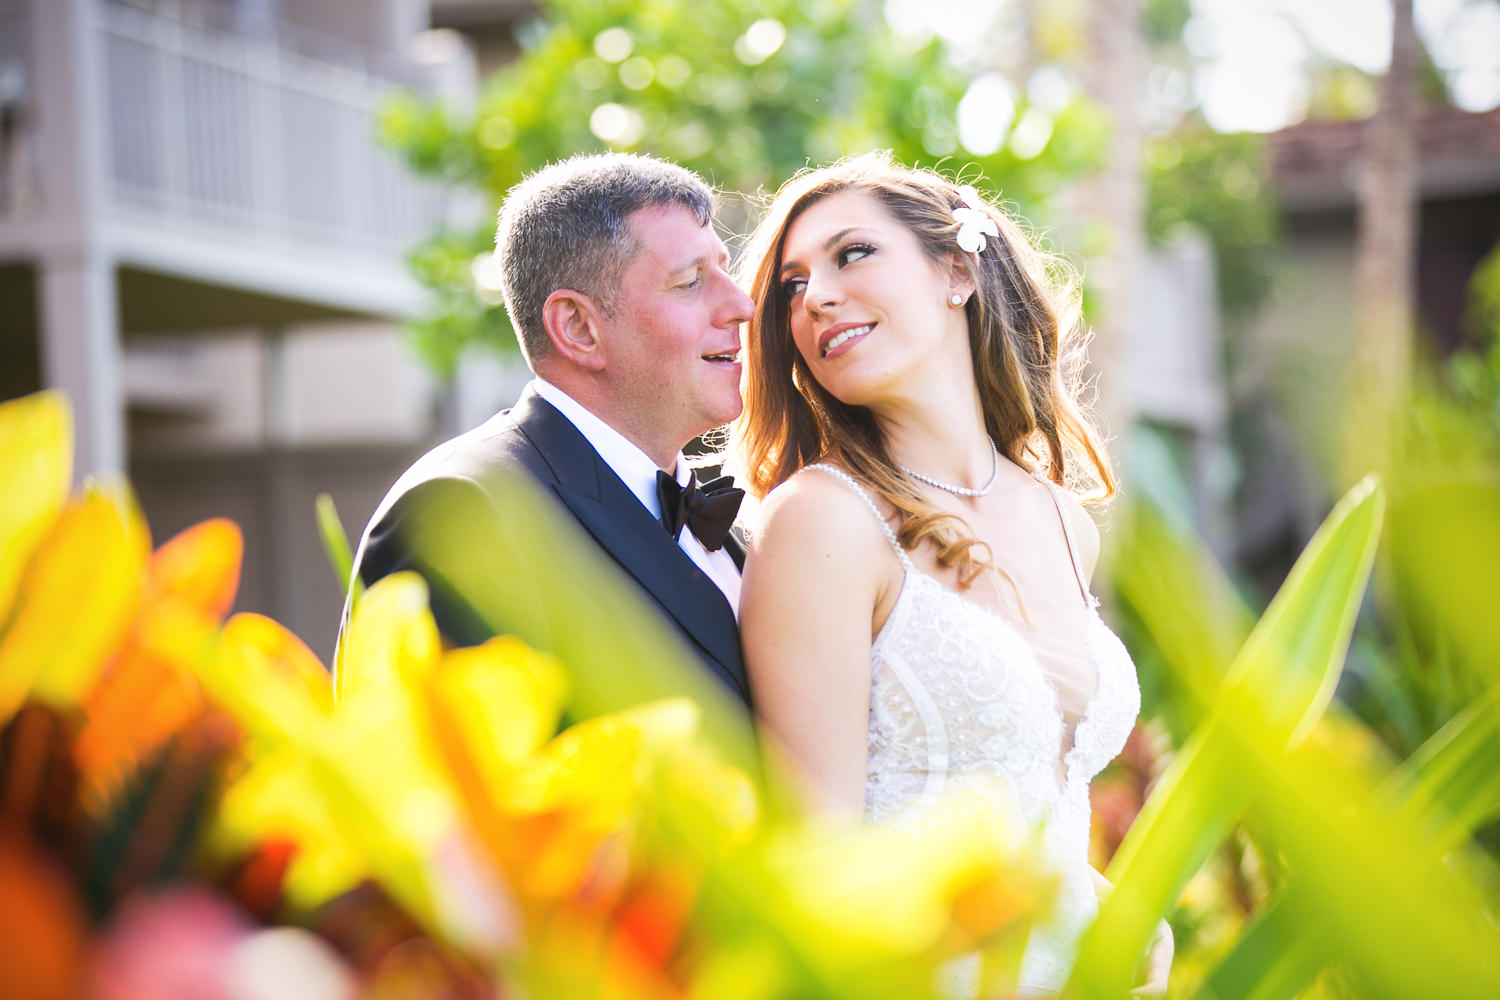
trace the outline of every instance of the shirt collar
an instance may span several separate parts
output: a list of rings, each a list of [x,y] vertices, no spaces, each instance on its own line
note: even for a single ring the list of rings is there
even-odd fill
[[[660,503],[657,492],[657,465],[638,447],[567,393],[538,376],[533,379],[533,387],[538,395],[564,415],[585,438],[605,462],[646,508],[653,518],[660,518]],[[679,483],[685,486],[691,471],[680,451],[675,464],[675,475]]]

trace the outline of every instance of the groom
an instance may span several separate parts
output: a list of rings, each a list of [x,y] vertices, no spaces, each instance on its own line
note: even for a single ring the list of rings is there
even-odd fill
[[[712,226],[714,194],[696,174],[662,161],[632,154],[577,156],[544,168],[510,191],[498,218],[497,245],[505,302],[525,359],[535,376],[514,407],[427,453],[400,477],[373,514],[355,556],[354,575],[368,584],[399,569],[424,569],[419,539],[433,520],[427,500],[445,493],[464,496],[464,529],[499,528],[508,512],[485,480],[506,470],[523,472],[580,525],[684,638],[706,668],[743,700],[749,701],[736,624],[743,550],[727,531],[741,494],[719,483],[698,485],[681,453],[693,438],[740,415],[740,327],[751,315],[752,303],[727,274],[727,254]],[[475,645],[494,634],[463,597],[424,572],[432,586],[433,612],[441,631],[456,644]]]

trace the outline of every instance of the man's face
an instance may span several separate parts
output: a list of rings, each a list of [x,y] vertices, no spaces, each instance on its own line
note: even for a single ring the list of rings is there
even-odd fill
[[[751,317],[752,303],[727,274],[727,252],[711,226],[700,225],[690,210],[677,204],[640,208],[628,220],[642,249],[624,271],[606,323],[607,362],[606,375],[612,395],[622,405],[624,419],[636,426],[618,428],[660,462],[663,455],[673,455],[696,436],[736,418],[743,407],[740,395],[740,326]]]

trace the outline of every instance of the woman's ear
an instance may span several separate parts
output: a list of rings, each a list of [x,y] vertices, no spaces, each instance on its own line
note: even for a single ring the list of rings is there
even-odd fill
[[[948,291],[950,295],[959,294],[966,300],[974,293],[976,286],[970,271],[970,262],[966,257],[955,254],[950,254],[947,259]]]
[[[555,352],[570,363],[591,371],[602,370],[605,363],[603,337],[603,315],[598,303],[587,294],[567,289],[557,289],[549,295],[542,308],[542,323]]]

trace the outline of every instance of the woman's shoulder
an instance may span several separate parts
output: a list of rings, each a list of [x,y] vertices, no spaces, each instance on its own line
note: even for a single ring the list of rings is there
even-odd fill
[[[761,503],[757,521],[752,533],[756,538],[777,536],[820,539],[820,548],[879,540],[882,533],[878,510],[866,489],[846,473],[833,466],[821,464],[804,468],[771,491]]]

